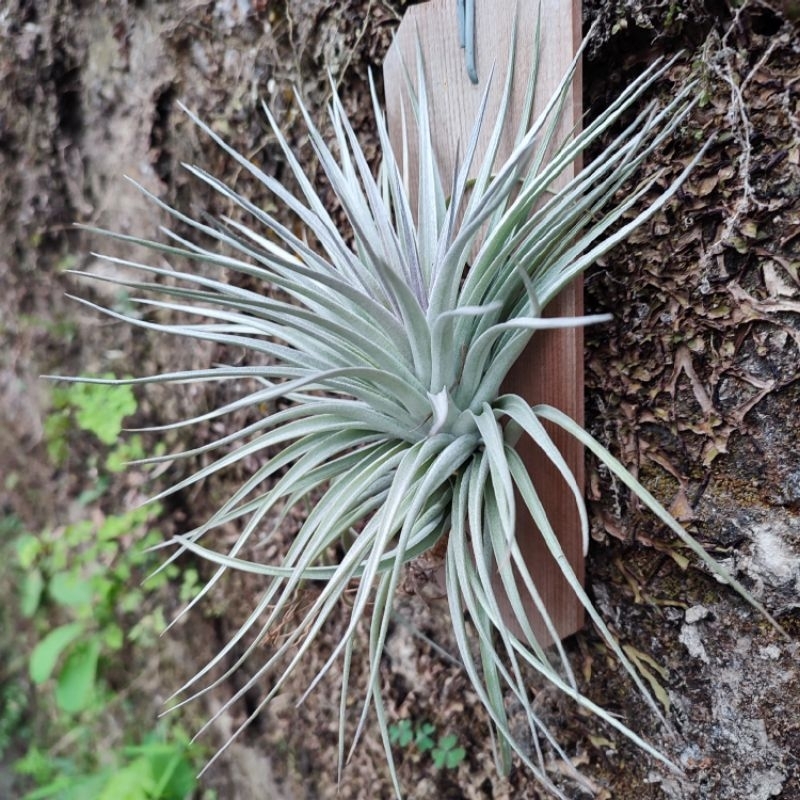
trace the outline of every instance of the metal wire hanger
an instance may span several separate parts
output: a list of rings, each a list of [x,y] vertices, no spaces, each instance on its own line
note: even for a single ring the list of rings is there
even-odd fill
[[[475,41],[475,0],[456,0],[457,19],[459,40],[460,47],[466,51],[466,69],[471,82],[477,85],[478,79],[476,66]]]

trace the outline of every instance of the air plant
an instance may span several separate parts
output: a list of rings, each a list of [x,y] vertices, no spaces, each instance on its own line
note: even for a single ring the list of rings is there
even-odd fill
[[[178,456],[214,455],[213,461],[159,494],[157,500],[186,489],[234,465],[259,457],[259,465],[207,521],[167,543],[212,562],[217,569],[189,608],[207,594],[228,568],[262,576],[266,588],[239,631],[180,692],[189,700],[216,688],[249,658],[264,658],[261,643],[278,627],[301,586],[314,581],[320,589],[297,623],[223,710],[271,673],[277,676],[250,719],[282,690],[338,608],[348,619],[344,632],[305,696],[341,658],[340,775],[347,754],[349,678],[361,624],[368,627],[368,678],[361,712],[352,732],[351,752],[374,708],[396,793],[402,794],[392,758],[389,724],[381,695],[380,662],[404,565],[446,541],[445,583],[460,659],[490,719],[499,767],[506,770],[513,752],[556,797],[565,797],[546,774],[543,744],[570,761],[531,703],[525,675],[532,669],[655,758],[669,760],[614,716],[583,695],[514,538],[517,514],[529,514],[591,620],[658,716],[662,717],[650,693],[572,572],[515,443],[529,436],[557,468],[578,509],[584,541],[588,541],[588,520],[580,488],[542,423],[553,423],[579,440],[715,574],[769,619],[763,607],[690,536],[612,454],[562,411],[502,392],[504,377],[538,329],[605,322],[607,315],[549,319],[541,313],[560,290],[670,201],[703,151],[664,189],[657,173],[623,195],[620,190],[683,123],[692,106],[693,84],[687,83],[662,107],[643,98],[671,67],[663,62],[650,67],[584,129],[559,142],[555,134],[580,54],[540,116],[531,118],[535,71],[529,85],[525,122],[510,156],[500,164],[497,154],[510,103],[512,68],[505,79],[497,122],[485,119],[486,94],[455,174],[442,176],[433,151],[424,65],[418,55],[416,88],[411,90],[414,122],[405,133],[419,137],[418,206],[413,214],[402,169],[391,145],[374,84],[371,92],[384,163],[375,177],[335,92],[329,108],[334,144],[328,146],[298,95],[311,143],[349,226],[340,231],[267,108],[263,109],[298,188],[296,194],[248,160],[187,109],[195,124],[294,215],[307,232],[303,235],[203,169],[185,165],[191,174],[240,210],[244,219],[197,219],[149,197],[196,237],[188,238],[163,227],[164,242],[102,232],[157,254],[154,265],[104,257],[141,273],[141,280],[108,279],[125,287],[143,312],[134,316],[102,308],[107,315],[143,328],[242,349],[257,363],[172,372],[111,383],[257,382],[258,388],[212,411],[150,431],[192,427],[249,408],[257,420]],[[246,558],[250,538],[277,536],[275,522],[308,501],[312,508],[276,564]],[[602,154],[556,191],[553,184],[590,145],[604,139]],[[532,747],[511,730],[504,701],[510,697],[525,712]],[[557,643],[549,652],[531,629],[525,609],[533,603]],[[227,553],[214,550],[210,533],[234,522],[241,532]],[[479,133],[491,123],[490,143],[480,162],[474,164]],[[251,289],[208,274],[210,268],[246,279]],[[498,576],[515,624],[501,611],[497,593]],[[212,681],[210,672],[241,651],[232,666]],[[180,322],[155,321],[147,310],[172,313]],[[278,409],[261,418],[261,410],[280,399]]]

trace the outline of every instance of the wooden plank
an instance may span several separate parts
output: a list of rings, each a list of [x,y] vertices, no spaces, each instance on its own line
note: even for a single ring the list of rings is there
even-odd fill
[[[521,109],[532,62],[538,3],[513,0],[476,0],[476,59],[479,82],[473,86],[466,73],[464,51],[459,47],[454,0],[430,0],[407,11],[383,67],[389,130],[397,153],[401,153],[401,101],[406,81],[403,63],[415,74],[417,38],[422,46],[429,92],[434,145],[446,182],[453,171],[458,142],[466,143],[484,90],[494,65],[493,91],[488,103],[487,120],[494,121],[498,112],[515,10],[520,14],[512,109]],[[507,380],[505,390],[518,393],[532,403],[550,403],[583,423],[583,338],[581,329],[538,332]],[[579,42],[581,18],[579,0],[542,0],[542,36],[538,86],[534,112],[543,107],[570,65]],[[518,537],[528,565],[562,639],[583,625],[582,608],[529,518],[520,514]],[[579,521],[573,499],[555,470],[533,444],[527,443],[519,447],[574,571],[583,581],[584,567]],[[578,315],[582,313],[582,286],[578,281],[559,296],[546,310],[548,315]],[[548,429],[583,487],[583,449],[558,430]],[[565,136],[581,119],[581,95],[579,79],[572,90],[558,136]],[[415,199],[416,139],[409,136],[409,190]],[[501,148],[501,159],[510,153],[519,118],[513,116]],[[537,634],[548,641],[544,626],[532,606],[529,614]],[[491,123],[484,130],[475,164],[479,163],[491,130]],[[405,99],[406,114],[412,113]]]

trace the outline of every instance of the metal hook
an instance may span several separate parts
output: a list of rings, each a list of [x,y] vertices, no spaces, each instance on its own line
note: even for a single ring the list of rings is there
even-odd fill
[[[458,27],[459,46],[463,49],[465,46],[466,41],[465,34],[465,0],[456,0],[457,23]]]
[[[475,41],[475,0],[456,0],[456,6],[459,42],[460,47],[466,50],[466,65],[468,76],[473,84],[478,84],[478,78],[476,66]]]

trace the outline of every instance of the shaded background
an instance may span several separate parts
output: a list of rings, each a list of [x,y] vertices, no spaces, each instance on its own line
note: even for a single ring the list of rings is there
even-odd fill
[[[800,798],[800,678],[796,664],[800,584],[800,483],[798,351],[800,347],[800,48],[795,8],[789,4],[612,0],[586,3],[585,20],[600,22],[585,64],[585,108],[594,115],[641,69],[658,57],[681,53],[657,91],[665,99],[677,83],[698,79],[698,105],[674,140],[644,168],[662,171],[666,185],[711,133],[718,139],[671,206],[589,273],[586,290],[589,311],[614,311],[613,324],[587,333],[587,424],[783,622],[796,639],[785,643],[731,592],[709,578],[592,462],[588,466],[594,542],[588,561],[588,589],[669,710],[673,734],[658,725],[590,630],[569,641],[588,695],[622,714],[685,769],[686,778],[673,777],[532,678],[538,705],[603,798]],[[144,236],[156,236],[161,214],[120,177],[127,174],[164,200],[192,214],[231,212],[179,166],[191,162],[234,184],[272,211],[275,203],[194,129],[176,104],[182,101],[270,174],[288,182],[287,168],[258,108],[265,99],[314,178],[319,178],[291,89],[295,85],[324,130],[329,69],[370,160],[379,161],[368,91],[367,70],[377,71],[405,5],[387,0],[344,2],[229,0],[115,3],[20,0],[0,11],[0,494],[3,522],[0,621],[2,786],[14,797],[10,766],[34,741],[49,749],[57,714],[50,686],[32,687],[24,658],[43,630],[16,610],[24,578],[15,543],[22,534],[55,535],[80,519],[105,519],[141,500],[162,478],[136,470],[110,474],[98,461],[98,440],[76,429],[61,432],[68,454],[53,458],[52,391],[39,374],[146,374],[242,358],[205,343],[192,347],[117,325],[64,298],[66,291],[124,306],[125,298],[64,274],[67,268],[98,270],[91,249],[140,255],[71,227],[75,221]],[[446,608],[419,595],[410,580],[385,660],[386,701],[393,716],[457,732],[467,757],[453,770],[440,770],[414,748],[398,749],[401,779],[409,797],[492,798],[540,796],[522,769],[500,779],[493,770],[486,720],[463,675],[413,631],[450,648]],[[298,710],[292,702],[326,659],[321,651],[206,777],[219,798],[330,798],[336,793],[336,675]],[[231,575],[205,604],[152,648],[131,646],[101,664],[103,684],[113,693],[135,686],[125,723],[150,728],[163,700],[227,640],[249,612],[260,587],[248,577]],[[150,389],[137,393],[136,425],[160,424],[221,404],[233,389],[209,386],[184,392]],[[233,473],[170,500],[156,525],[163,534],[201,522],[241,476]],[[371,729],[345,775],[342,798],[391,797],[379,739]],[[247,670],[189,709],[182,722],[192,731],[243,682]],[[256,693],[222,718],[206,739],[212,752],[258,702]],[[179,608],[176,590],[163,587],[139,613]],[[104,720],[93,745],[111,748],[131,735]],[[180,432],[161,441],[171,452],[191,444]],[[193,446],[220,436],[211,426],[192,435]],[[118,612],[127,636],[137,614]],[[137,528],[123,544],[134,549],[144,532]],[[103,478],[99,497],[80,495]],[[580,798],[581,790],[565,781],[566,793]],[[171,477],[193,466],[175,464]]]

